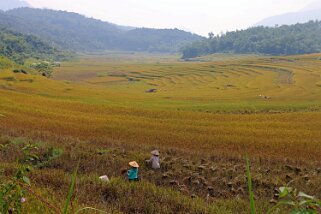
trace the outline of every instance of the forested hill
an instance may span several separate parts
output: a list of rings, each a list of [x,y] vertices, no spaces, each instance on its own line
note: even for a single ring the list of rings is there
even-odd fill
[[[200,42],[196,42],[182,49],[184,59],[215,53],[225,53],[225,52],[246,54],[251,53],[256,53],[272,55],[287,55],[304,54],[321,52],[321,21],[311,21],[304,24],[299,24],[288,26],[286,25],[278,27],[255,27],[244,30],[231,32],[218,36],[211,35],[211,37]]]
[[[200,36],[176,29],[167,29],[161,30],[141,28],[143,29],[135,29],[119,26],[106,22],[83,16],[76,13],[43,9],[19,8],[3,13],[0,22],[0,26],[8,27],[25,34],[33,34],[40,38],[49,42],[54,46],[74,51],[112,50],[143,51],[178,52],[180,48],[185,45],[203,39]]]
[[[50,60],[48,59],[57,60],[61,60],[65,58],[65,53],[58,50],[52,47],[34,36],[30,35],[25,35],[9,30],[4,29],[0,29],[0,57],[3,56],[10,59],[19,64],[23,64],[25,60],[30,58],[37,59],[41,59]]]
[[[196,41],[201,41],[201,37],[186,32],[182,30],[174,29],[161,29],[141,28],[138,28],[125,32],[124,39],[119,45],[120,48],[124,50],[128,49],[129,50],[133,50],[144,51],[144,50],[160,52],[179,52],[180,49],[186,45],[190,44]]]

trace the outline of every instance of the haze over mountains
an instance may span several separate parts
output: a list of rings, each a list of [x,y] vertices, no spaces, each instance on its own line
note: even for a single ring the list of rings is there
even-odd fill
[[[257,23],[256,26],[268,26],[273,27],[277,25],[290,25],[299,23],[303,23],[307,22],[311,20],[321,20],[321,1],[319,0],[318,0],[308,5],[304,8],[301,10],[297,12],[288,13],[270,17],[263,20]]]
[[[255,0],[250,0],[246,6],[247,7],[253,7],[249,12],[254,14],[249,21],[237,22],[242,18],[241,20],[246,19],[247,15],[242,12],[244,8],[239,9],[240,14],[236,16],[230,21],[227,14],[227,18],[221,17],[221,19],[209,18],[198,19],[197,24],[199,27],[202,22],[201,26],[207,26],[207,30],[200,32],[193,25],[194,16],[196,16],[196,12],[189,13],[190,19],[186,19],[186,22],[179,22],[175,25],[167,24],[160,24],[158,28],[167,28],[164,26],[172,26],[171,28],[189,29],[188,31],[201,33],[203,35],[207,35],[207,33],[212,31],[216,33],[239,29],[244,29],[253,25],[253,23],[258,23],[257,25],[271,26],[287,24],[293,24],[306,22],[312,20],[320,19],[321,0],[317,0],[309,4],[307,3],[314,0],[306,0],[306,4],[301,0],[288,0],[278,3],[274,3],[278,0],[269,1],[265,6],[267,12],[266,12],[260,16],[255,16],[255,11],[263,10],[255,4],[259,1]],[[54,8],[57,10],[65,10],[85,14],[89,17],[99,17],[99,19],[108,21],[113,20],[114,23],[123,23],[123,25],[136,26],[157,26],[138,21],[136,22],[131,22],[132,18],[128,20],[114,17],[127,17],[131,12],[137,14],[142,14],[143,19],[151,20],[153,24],[161,21],[155,16],[148,18],[144,17],[143,13],[152,14],[153,7],[149,7],[142,3],[132,4],[131,6],[134,10],[130,10],[126,13],[124,13],[121,4],[115,4],[121,6],[116,6],[111,2],[110,4],[105,2],[99,6],[93,7],[89,11],[76,7],[74,8],[70,7],[70,2],[76,2],[76,0],[71,0],[66,3],[62,0],[50,1],[36,0],[0,0],[0,10],[6,10],[21,7],[28,6],[27,1],[35,8]],[[172,13],[171,23],[180,18],[182,14],[178,13]],[[217,4],[217,8],[225,9],[223,3],[219,2]],[[101,15],[104,14],[111,14],[111,8],[115,7],[115,12],[110,15]],[[272,5],[278,8],[278,10],[270,10]],[[283,11],[296,11],[291,13],[282,14]],[[230,22],[235,23],[233,26],[228,24],[224,25],[225,22]],[[277,16],[269,17],[269,14],[281,14]],[[298,7],[288,5],[297,5],[297,1],[301,1]],[[123,29],[133,29],[128,27],[119,26]],[[233,13],[230,9],[226,14]],[[204,7],[212,5],[209,2]],[[268,17],[267,19],[262,20],[263,17]],[[188,9],[182,8],[183,12]],[[136,12],[135,8],[141,12]],[[176,0],[174,2],[178,2],[181,0]],[[250,2],[255,3],[253,6]],[[10,7],[4,6],[6,5],[10,5]],[[59,3],[52,3],[54,2],[61,2]],[[100,8],[106,8],[101,10]],[[166,20],[166,14],[164,18]]]
[[[86,17],[77,13],[47,9],[39,9],[23,7],[0,12],[0,29],[5,29],[8,35],[12,33],[19,33],[21,37],[28,35],[32,35],[55,50],[80,51],[102,51],[106,50],[159,52],[170,53],[176,53],[182,50],[187,57],[220,52],[251,53],[272,54],[281,55],[311,53],[320,51],[321,43],[318,38],[320,30],[319,22],[311,23],[304,25],[291,26],[280,29],[275,29],[258,28],[232,32],[206,40],[201,36],[177,29],[164,29],[138,28],[122,26],[92,18]],[[259,23],[258,25],[271,26],[304,22],[311,20],[321,19],[321,1],[316,1],[296,13],[291,13],[269,18]],[[25,6],[23,2],[16,0],[0,0],[3,3],[9,4],[13,7]],[[12,46],[4,44],[7,50]],[[17,34],[11,37],[17,37]],[[6,40],[7,43],[12,40]]]
[[[29,2],[18,0],[0,0],[0,10],[4,10],[4,11],[16,8],[25,7],[29,7],[31,6],[27,3]]]
[[[309,11],[319,9],[321,9],[321,1],[319,0],[317,0],[309,4],[304,8],[303,7],[302,11]]]

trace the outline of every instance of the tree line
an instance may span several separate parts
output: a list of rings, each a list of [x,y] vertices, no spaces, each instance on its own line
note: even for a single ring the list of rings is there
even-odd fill
[[[239,30],[219,35],[209,34],[209,38],[191,44],[182,49],[183,58],[186,59],[208,54],[221,53],[255,54],[280,55],[286,55],[305,54],[321,52],[321,21],[311,21],[303,24],[288,25],[269,27],[265,27],[261,26],[249,28],[245,30]]]

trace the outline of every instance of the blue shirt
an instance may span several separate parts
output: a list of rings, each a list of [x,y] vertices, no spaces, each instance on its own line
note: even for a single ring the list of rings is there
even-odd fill
[[[131,168],[130,171],[129,169],[127,173],[128,177],[129,180],[133,180],[138,178],[138,168],[133,168],[135,167]]]

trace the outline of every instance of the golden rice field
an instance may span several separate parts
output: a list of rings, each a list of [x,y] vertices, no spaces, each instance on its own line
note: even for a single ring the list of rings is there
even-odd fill
[[[70,82],[86,83],[91,86],[99,86],[109,93],[117,92],[117,101],[114,102],[115,96],[109,96],[109,101],[115,104],[130,102],[130,106],[155,107],[166,109],[220,111],[224,112],[237,111],[283,111],[292,111],[306,109],[314,110],[320,107],[320,70],[321,60],[318,60],[318,55],[287,58],[243,56],[238,58],[218,56],[215,61],[193,62],[181,62],[166,58],[161,56],[153,61],[141,62],[145,59],[139,55],[136,60],[124,57],[122,62],[114,61],[103,56],[88,56],[74,62],[67,63],[55,72],[54,79],[72,81]],[[156,88],[158,93],[149,94],[144,92]],[[130,96],[119,100],[119,96]],[[272,99],[262,99],[261,95]]]
[[[70,172],[69,160],[74,164],[76,159],[80,157],[92,163],[84,163],[83,176],[90,180],[91,176],[107,171],[116,177],[122,176],[116,170],[126,166],[129,157],[143,162],[149,151],[154,148],[159,148],[167,159],[168,165],[172,161],[191,165],[188,171],[180,167],[172,168],[146,180],[154,184],[180,191],[180,186],[174,187],[171,180],[160,180],[165,174],[178,173],[172,179],[183,182],[183,178],[196,171],[198,162],[205,159],[210,171],[199,173],[206,179],[208,185],[217,186],[218,192],[212,196],[214,205],[216,199],[233,200],[236,195],[246,200],[246,185],[240,177],[244,176],[242,165],[246,153],[251,157],[258,196],[262,201],[273,196],[273,188],[285,182],[290,177],[295,180],[293,185],[303,188],[308,193],[321,196],[321,176],[318,170],[321,166],[321,67],[320,54],[300,56],[282,57],[219,55],[208,56],[187,62],[178,60],[178,56],[110,53],[98,55],[82,55],[72,61],[62,63],[62,67],[56,68],[51,79],[34,75],[17,74],[10,71],[0,71],[0,131],[2,138],[25,138],[46,143],[65,150],[64,160],[56,160],[53,165],[38,172],[48,177],[47,182],[53,179],[49,174],[53,171],[63,177]],[[91,155],[97,150],[106,148],[127,151],[126,155],[120,159],[106,160],[97,154]],[[204,184],[200,186],[185,183],[190,194],[194,193],[205,200],[208,186]],[[46,184],[46,180],[35,173],[34,180],[57,194],[58,198],[63,193],[54,186]],[[302,168],[302,173],[290,175],[284,168],[288,164]],[[81,203],[94,203],[103,208],[110,205],[88,199],[79,192]],[[234,213],[245,206],[240,205],[235,207],[225,207],[227,213]],[[218,167],[219,174],[212,175],[210,169],[211,163]],[[230,189],[229,179],[237,185],[238,193]],[[143,167],[141,174],[146,177],[151,176]],[[120,206],[118,210],[127,213],[132,213]],[[103,166],[108,163],[114,166],[108,169]],[[261,174],[270,169],[270,174]],[[303,176],[308,176],[309,180],[304,180]],[[231,168],[232,175],[227,174]],[[176,156],[180,159],[170,159]]]

